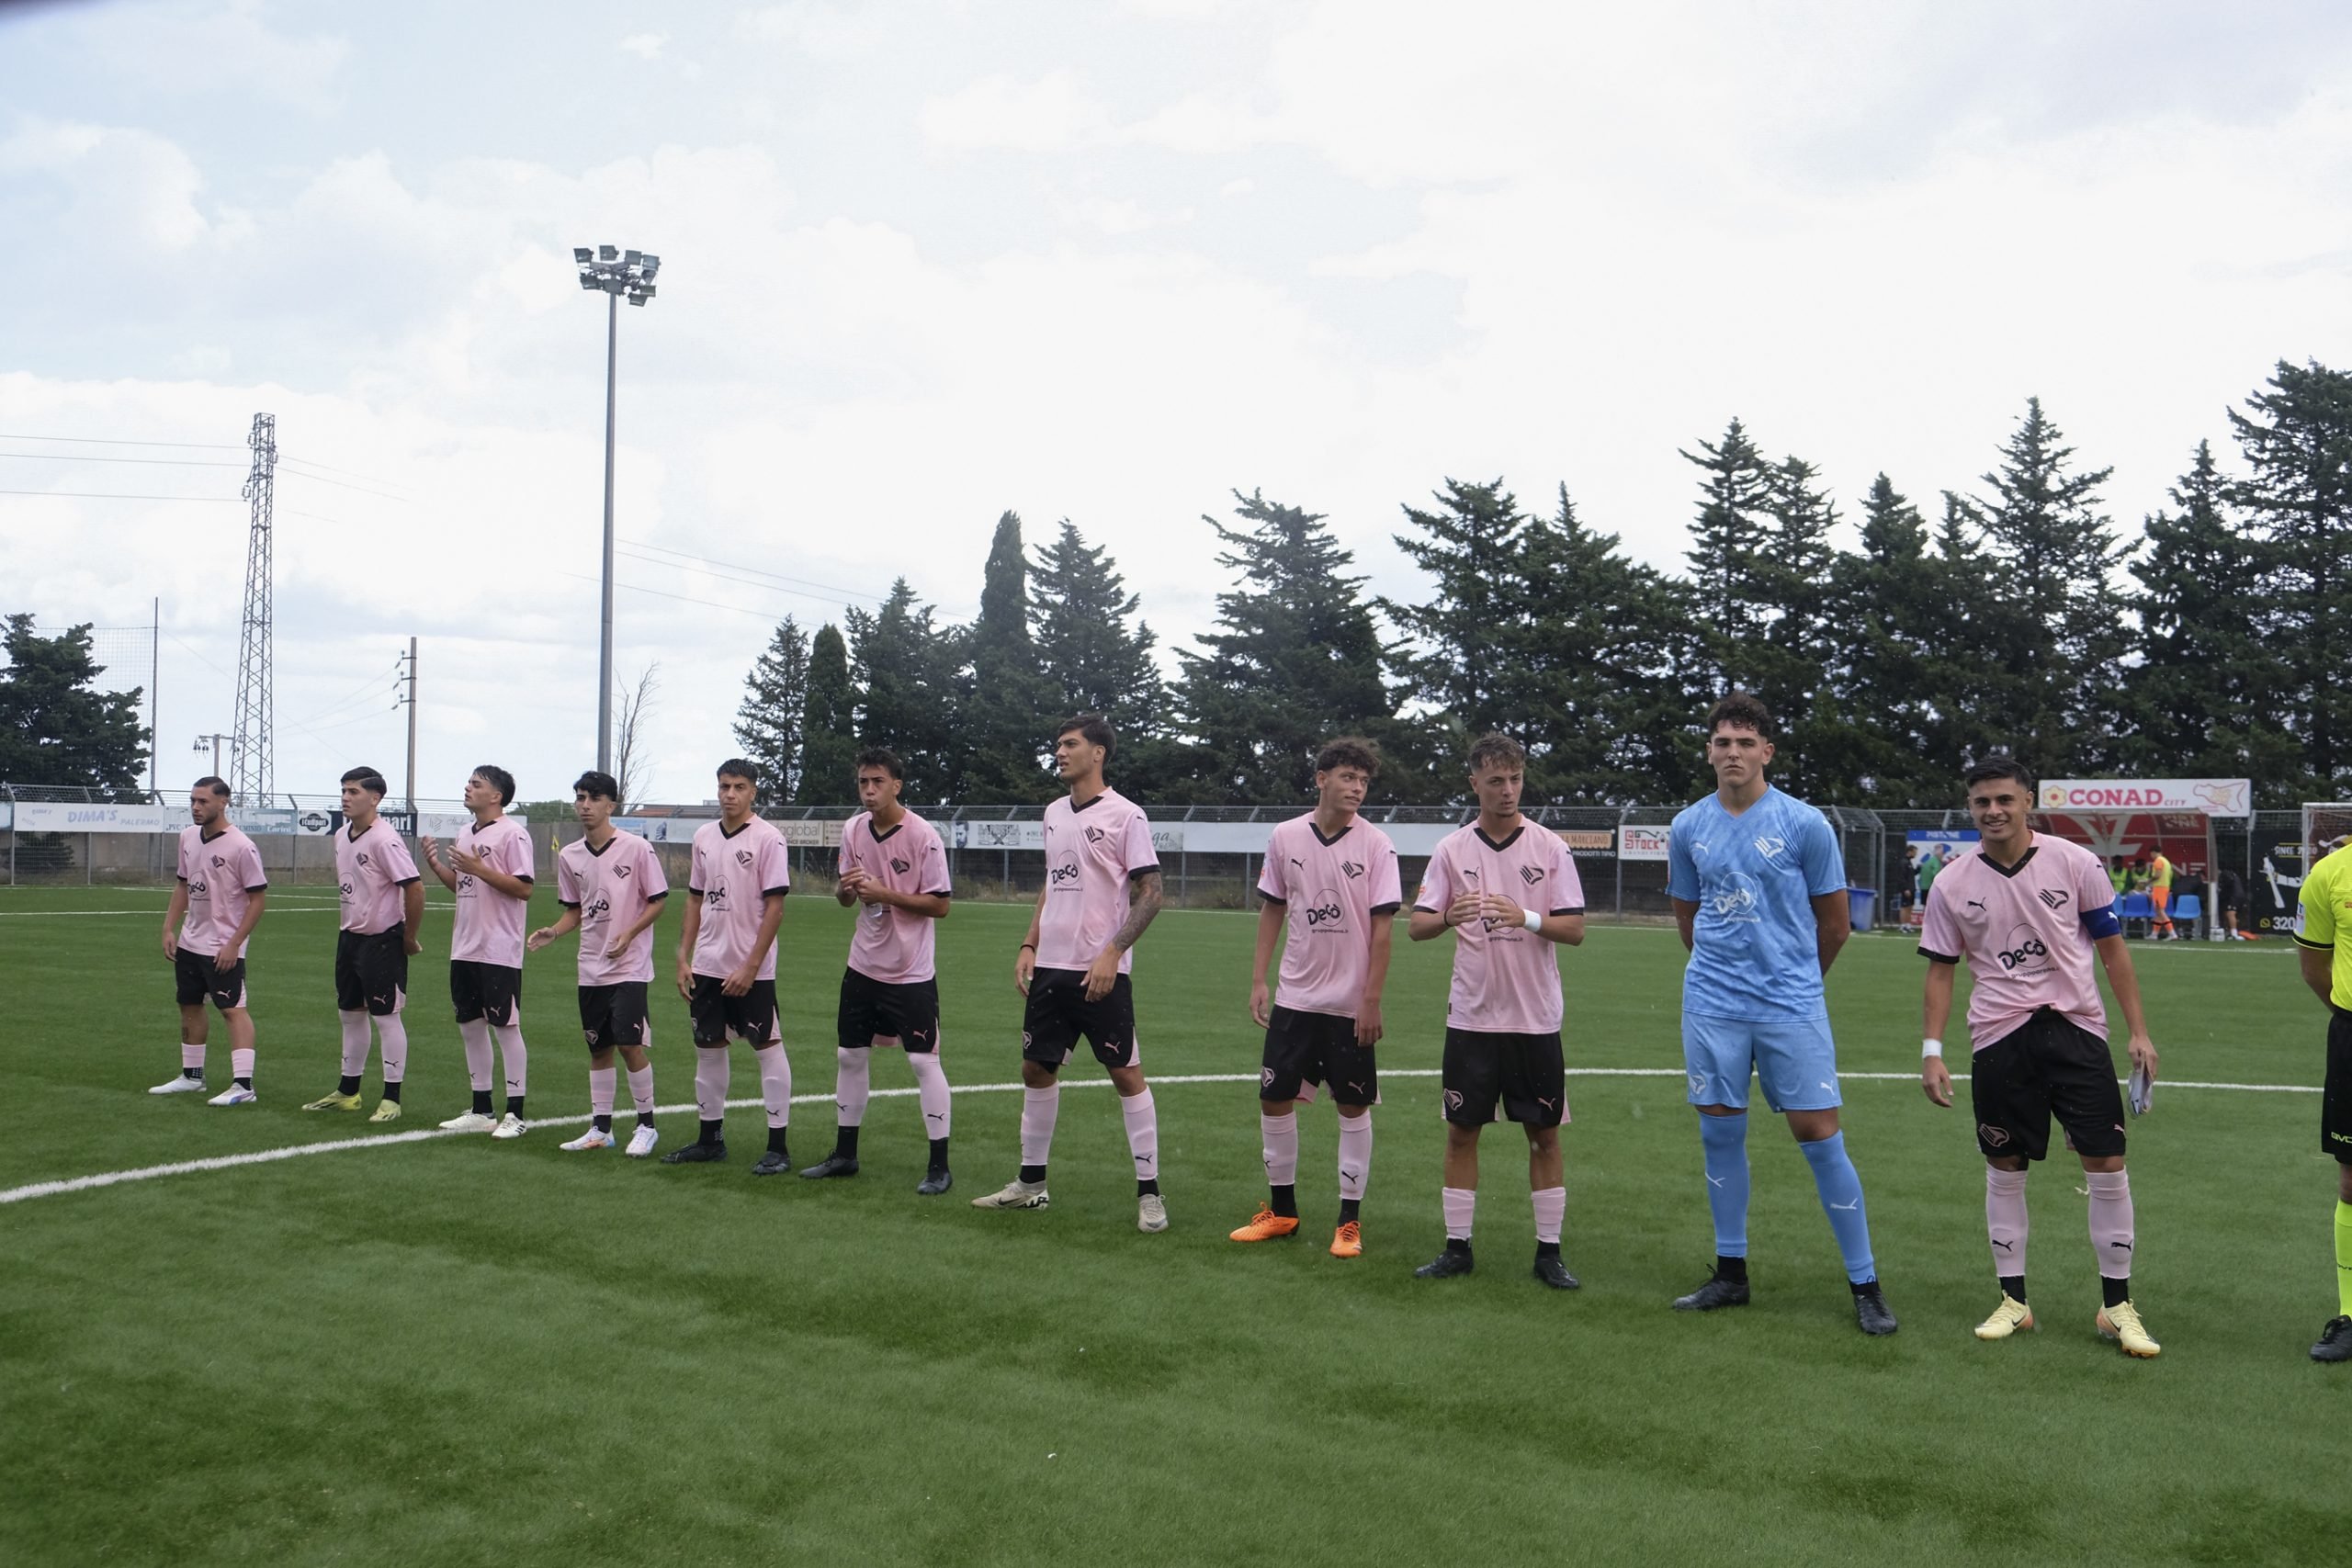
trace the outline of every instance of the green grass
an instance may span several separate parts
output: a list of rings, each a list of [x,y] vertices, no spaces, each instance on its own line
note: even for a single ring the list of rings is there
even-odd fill
[[[1409,1274],[1440,1244],[1435,1080],[1388,1082],[1359,1263],[1323,1254],[1335,1201],[1329,1109],[1305,1117],[1302,1241],[1243,1250],[1223,1239],[1262,1193],[1251,1084],[1166,1085],[1158,1094],[1171,1232],[1139,1236],[1119,1116],[1101,1086],[1065,1097],[1048,1213],[978,1214],[964,1200],[1011,1174],[1019,1096],[959,1096],[955,1194],[917,1200],[924,1151],[911,1099],[874,1101],[855,1182],[753,1181],[759,1111],[734,1112],[735,1161],[691,1168],[559,1153],[553,1127],[512,1145],[451,1138],[181,1176],[0,1205],[0,1562],[628,1562],[989,1563],[1797,1561],[2335,1562],[2350,1510],[2335,1467],[2352,1382],[2302,1354],[2329,1309],[2332,1165],[2316,1152],[2314,1096],[2164,1089],[2132,1147],[2143,1260],[2136,1292],[2165,1357],[2132,1364],[2090,1335],[2098,1291],[2072,1166],[2045,1166],[2033,1181],[2036,1337],[1987,1348],[1966,1332],[1993,1303],[1970,1124],[1901,1082],[1850,1081],[1846,1120],[1900,1335],[1860,1338],[1804,1164],[1768,1118],[1757,1118],[1752,1308],[1697,1320],[1666,1311],[1712,1251],[1693,1121],[1673,1076],[1572,1079],[1567,1253],[1586,1289],[1555,1296],[1526,1278],[1531,1226],[1512,1130],[1490,1132],[1476,1276],[1434,1286]],[[233,1113],[143,1093],[177,1062],[168,967],[155,946],[160,892],[0,894],[2,1187],[362,1134],[358,1118],[300,1112],[335,1074],[331,912],[273,910],[252,955],[263,1103]],[[2175,1078],[2315,1083],[2323,1023],[2282,946],[2138,952],[2166,1072]],[[1251,918],[1170,911],[1139,954],[1137,997],[1148,1071],[1254,1073],[1259,1042],[1245,1015]],[[1660,930],[1601,929],[1565,957],[1572,1066],[1679,1068],[1676,943]],[[1016,908],[971,906],[942,928],[945,1063],[966,1085],[1017,1077]],[[1849,1071],[1915,1069],[1919,961],[1898,937],[1862,937],[1838,964],[1831,1000]],[[785,921],[781,991],[798,1093],[830,1091],[831,1012],[849,915],[796,897]],[[441,998],[447,914],[437,909],[414,976],[408,1130],[464,1109],[463,1062]],[[526,998],[538,1114],[585,1112],[569,947],[533,961]],[[1384,1066],[1436,1066],[1447,951],[1399,941]],[[656,996],[658,1086],[665,1104],[691,1099],[683,1003]],[[830,1110],[796,1109],[795,1157],[822,1155]],[[876,1087],[910,1084],[902,1060],[881,1055]],[[692,1135],[684,1112],[663,1118],[665,1145]],[[734,1093],[757,1092],[740,1051]]]

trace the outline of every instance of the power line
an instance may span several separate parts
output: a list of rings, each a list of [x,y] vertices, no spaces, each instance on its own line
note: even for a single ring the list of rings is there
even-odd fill
[[[155,502],[182,502],[243,503],[243,497],[163,495],[115,492],[82,492],[37,490],[0,489],[0,495],[72,499],[114,499]]]
[[[691,597],[616,581],[616,588],[699,605],[730,611],[772,622],[775,618],[767,612]],[[567,571],[554,575],[598,585],[602,580]]]
[[[244,464],[222,459],[178,459],[96,455],[0,452],[0,459],[69,461],[78,463],[103,463],[177,466],[244,468]]]
[[[64,443],[214,450],[244,450],[241,444],[228,444],[130,440],[115,438],[100,438],[0,433],[0,439],[41,441]]]
[[[687,561],[729,571],[797,584],[881,604],[884,596],[866,592],[776,573],[739,564],[716,560],[642,541],[624,539],[617,542],[634,548],[652,550]]]
[[[842,596],[840,592],[820,593],[807,590],[761,582],[744,582],[740,585],[765,592],[780,592],[810,600],[829,605],[838,605]],[[616,553],[625,558],[682,570],[690,570],[680,563],[641,555],[626,549]],[[854,598],[866,597],[862,595],[848,595]]]
[[[296,468],[287,470],[296,477],[335,487],[377,496],[404,504],[415,504],[412,498],[369,489],[366,487],[329,478],[322,474],[306,473]]]

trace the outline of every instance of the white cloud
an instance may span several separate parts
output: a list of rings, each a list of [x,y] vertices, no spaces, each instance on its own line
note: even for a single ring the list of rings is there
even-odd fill
[[[51,243],[67,238],[113,261],[124,249],[182,252],[215,236],[215,220],[198,204],[206,182],[192,159],[175,142],[142,130],[34,120],[0,143],[0,176],[33,177],[51,182],[63,199],[62,234],[51,233]]]
[[[938,147],[961,152],[1002,150],[1036,152],[1067,151],[1100,139],[1109,130],[1109,118],[1102,105],[1087,95],[1072,72],[1055,71],[1026,83],[1004,74],[991,75],[951,94],[931,98],[921,109],[917,122],[927,141]]]
[[[658,61],[669,40],[669,34],[657,32],[642,32],[627,36],[620,40],[618,47],[622,51],[648,62]]]
[[[329,33],[300,38],[270,27],[260,0],[180,0],[176,3],[96,7],[84,21],[94,47],[107,60],[108,70],[153,92],[176,96],[201,94],[235,94],[323,114],[341,104],[345,69],[353,55],[348,39]]]

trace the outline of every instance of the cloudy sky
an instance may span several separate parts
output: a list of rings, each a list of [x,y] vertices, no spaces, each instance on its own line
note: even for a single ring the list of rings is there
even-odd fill
[[[558,794],[593,756],[605,322],[572,278],[571,246],[608,242],[661,254],[660,299],[621,320],[619,669],[661,662],[658,794],[702,798],[751,660],[780,615],[818,622],[906,577],[951,620],[972,614],[989,528],[1011,507],[1037,536],[1064,516],[1112,549],[1164,638],[1198,632],[1219,586],[1201,522],[1238,487],[1327,513],[1381,591],[1417,591],[1391,540],[1399,508],[1449,477],[1505,478],[1534,506],[1565,482],[1588,518],[1660,565],[1679,562],[1695,487],[1678,452],[1741,416],[1768,449],[1816,461],[1848,509],[1881,468],[1916,498],[1973,486],[2030,395],[2039,395],[2088,464],[2115,466],[2108,507],[2131,527],[2277,359],[2352,360],[2352,13],[2314,5],[1255,5],[1182,0],[1056,4],[344,5],[116,2],[0,6],[0,217],[12,281],[0,350],[0,609],[125,626],[164,599],[163,764],[171,783],[196,732],[229,728],[245,532],[241,442],[256,410],[278,417],[278,785],[322,792],[355,760],[399,773],[405,717],[388,707],[394,655],[422,637],[421,793],[451,796],[473,762],[503,761],[534,797]]]

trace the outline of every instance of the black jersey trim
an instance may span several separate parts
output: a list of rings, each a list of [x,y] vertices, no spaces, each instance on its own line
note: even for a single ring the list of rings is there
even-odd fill
[[[2039,848],[2038,843],[2030,845],[2025,853],[2013,865],[2004,866],[1980,848],[1979,856],[1990,868],[2006,879],[2012,879],[2034,859]]]
[[[1337,843],[1350,833],[1356,824],[1352,819],[1337,833],[1327,838],[1311,814],[1307,818],[1307,825],[1319,844],[1327,848]]]
[[[1106,787],[1102,792],[1082,803],[1072,800],[1069,807],[1073,813],[1088,809],[1108,796],[1112,792]]]
[[[589,841],[584,836],[579,841],[592,856],[599,858],[619,842],[622,837],[622,832],[616,829],[601,848]]]
[[[749,829],[758,818],[747,818],[742,825],[730,832],[726,827],[723,820],[719,821],[718,826],[723,839],[729,840]]]
[[[1399,910],[1402,906],[1400,902],[1388,902],[1370,908],[1368,914],[1374,917],[1392,916]]]
[[[1480,827],[1474,823],[1471,829],[1478,839],[1490,849],[1498,852],[1508,849],[1519,840],[1527,829],[1528,825],[1523,819],[1520,826],[1505,838],[1498,841],[1488,837]]]
[[[407,878],[401,879],[394,885],[403,887],[421,882],[421,876],[413,876]]]
[[[1555,908],[1549,912],[1553,916],[1583,916],[1586,912],[1586,907],[1582,906]]]
[[[1935,963],[1955,965],[1960,963],[1959,955],[1950,955],[1939,953],[1921,945],[1916,950],[1919,955]]]
[[[869,837],[875,843],[879,844],[902,830],[907,824],[903,816],[900,820],[886,830],[875,830],[869,817],[868,824]]]

